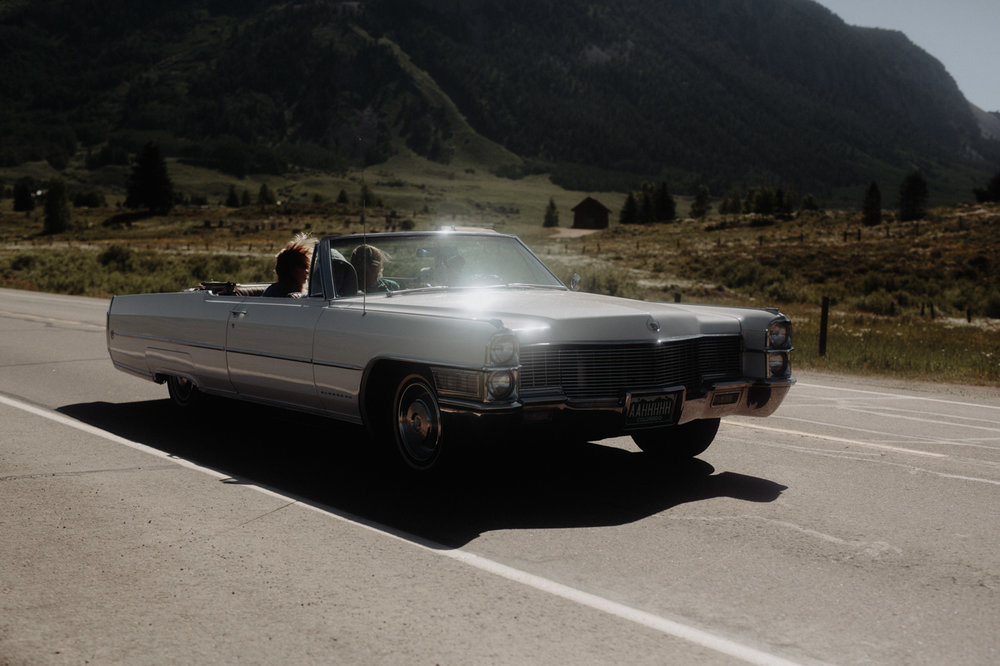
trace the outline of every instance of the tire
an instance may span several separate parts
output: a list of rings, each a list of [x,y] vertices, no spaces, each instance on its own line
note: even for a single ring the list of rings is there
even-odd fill
[[[189,409],[194,407],[201,403],[204,396],[195,383],[188,379],[172,375],[167,378],[168,391],[171,399],[175,405],[184,409]]]
[[[631,435],[634,442],[646,454],[661,460],[678,461],[692,458],[704,452],[712,443],[720,425],[720,418],[691,421],[682,425],[638,431]]]
[[[443,438],[442,415],[433,384],[425,375],[418,373],[405,375],[397,384],[392,404],[391,421],[391,439],[393,447],[406,467],[412,470],[427,472],[439,466],[442,453]]]

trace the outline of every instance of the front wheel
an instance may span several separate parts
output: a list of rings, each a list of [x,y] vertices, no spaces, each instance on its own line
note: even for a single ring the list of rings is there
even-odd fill
[[[177,376],[169,376],[167,379],[168,390],[170,397],[174,404],[182,408],[189,408],[195,406],[201,401],[203,394],[191,380]]]
[[[441,456],[443,439],[441,410],[432,383],[423,374],[410,374],[400,380],[394,393],[392,416],[392,434],[396,449],[405,464],[412,469],[420,471],[428,471],[436,466]]]
[[[634,442],[646,454],[663,460],[678,461],[693,458],[706,450],[714,440],[720,425],[720,418],[691,421],[681,425],[638,431],[631,435]]]

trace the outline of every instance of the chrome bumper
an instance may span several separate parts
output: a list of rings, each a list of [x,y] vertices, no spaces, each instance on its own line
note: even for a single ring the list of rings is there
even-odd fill
[[[481,428],[489,421],[491,425],[532,428],[549,426],[575,431],[593,439],[621,435],[640,428],[625,426],[625,399],[575,401],[560,397],[535,397],[511,404],[486,406],[481,404],[442,400],[441,408],[452,422],[470,422]],[[726,382],[713,385],[703,394],[696,397],[684,396],[675,424],[681,424],[700,419],[720,418],[728,416],[769,416],[779,407],[795,380],[789,378],[780,380]],[[663,393],[685,392],[684,387],[664,388]]]

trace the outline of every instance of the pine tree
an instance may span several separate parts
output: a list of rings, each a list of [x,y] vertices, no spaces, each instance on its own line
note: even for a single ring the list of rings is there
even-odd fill
[[[899,202],[900,220],[909,221],[922,219],[926,216],[929,192],[928,183],[919,169],[915,169],[904,178],[900,186],[899,195]]]
[[[258,206],[276,205],[277,202],[275,194],[269,188],[266,183],[262,183],[259,189],[257,199]],[[346,193],[343,194],[346,200]],[[341,190],[342,194],[343,190]]]
[[[654,221],[654,211],[653,202],[651,194],[651,188],[648,186],[644,186],[642,190],[639,206],[638,217],[638,222],[645,224]]]
[[[230,185],[230,186],[225,204],[228,207],[232,208],[236,208],[240,207],[240,201],[234,185]]]
[[[866,190],[863,207],[863,223],[867,226],[876,226],[882,223],[882,214],[881,193],[877,182],[873,180]]]
[[[765,186],[757,190],[753,202],[753,212],[760,215],[773,215],[776,207],[776,200],[774,191],[771,187]]]
[[[701,219],[705,218],[711,209],[710,194],[709,188],[705,185],[700,185],[696,192],[694,201],[691,207],[691,216],[695,218]]]
[[[630,192],[627,196],[620,213],[619,222],[622,224],[633,224],[637,222],[638,216],[638,205],[634,193]]]
[[[719,210],[720,214],[740,215],[744,212],[743,208],[744,204],[742,195],[737,191],[733,191],[724,199],[720,205]]]
[[[157,144],[151,142],[146,144],[137,157],[128,180],[125,207],[133,209],[146,207],[155,213],[167,213],[173,206],[173,187],[168,175],[165,161]]]
[[[546,227],[559,227],[559,218],[558,211],[553,199],[551,197],[545,212],[543,226]]]
[[[22,177],[15,182],[13,190],[13,210],[16,212],[28,212],[33,211],[35,207],[34,192],[36,188],[34,180],[29,177]]]
[[[818,211],[820,206],[812,194],[806,194],[802,201],[801,210],[814,211]]]
[[[670,193],[666,182],[661,182],[655,191],[653,205],[655,220],[665,222],[676,220],[676,202]]]
[[[976,195],[977,202],[983,203],[990,202],[1000,202],[1000,172],[998,172],[989,182],[986,188],[976,188],[972,191]]]
[[[63,180],[56,178],[49,182],[45,200],[45,214],[44,227],[45,233],[52,234],[60,233],[68,229],[70,218],[70,211],[69,200],[66,185]]]

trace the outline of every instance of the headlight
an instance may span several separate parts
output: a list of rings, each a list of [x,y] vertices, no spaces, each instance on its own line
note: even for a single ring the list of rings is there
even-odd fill
[[[789,365],[788,354],[783,352],[772,352],[767,354],[768,366],[768,375],[772,378],[780,378],[787,377],[789,373]]]
[[[487,377],[487,388],[489,396],[493,399],[501,400],[507,398],[513,393],[515,382],[513,372],[504,370],[490,373]]]
[[[516,339],[513,335],[505,334],[495,336],[490,340],[489,351],[489,361],[491,365],[498,366],[509,365],[514,362],[517,354],[517,343]]]
[[[770,324],[767,331],[767,348],[785,348],[790,346],[790,338],[791,332],[790,327],[790,323],[786,321],[775,321]]]

